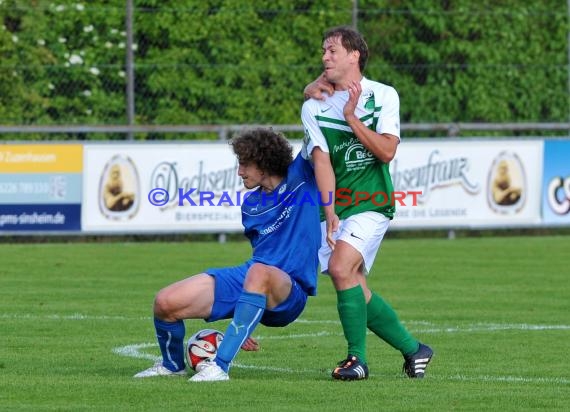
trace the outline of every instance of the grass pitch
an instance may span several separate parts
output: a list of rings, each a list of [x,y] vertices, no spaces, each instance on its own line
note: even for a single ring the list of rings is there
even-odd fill
[[[254,333],[263,347],[259,353],[241,352],[236,359],[229,382],[189,384],[185,378],[132,379],[133,374],[151,365],[159,353],[152,324],[152,299],[161,287],[211,266],[238,264],[250,255],[247,242],[215,243],[77,243],[0,245],[0,411],[322,411],[487,410],[492,411],[567,410],[570,397],[569,351],[570,325],[570,236],[510,237],[493,238],[385,240],[369,280],[371,287],[389,301],[416,337],[433,347],[436,353],[424,380],[409,380],[401,374],[402,356],[372,335],[368,336],[368,354],[371,376],[367,381],[351,382],[331,381],[330,369],[347,354],[336,310],[336,295],[327,276],[319,276],[319,295],[311,299],[300,320],[286,328],[258,327]],[[208,326],[224,330],[228,322],[207,324],[202,321],[186,321],[187,335]]]

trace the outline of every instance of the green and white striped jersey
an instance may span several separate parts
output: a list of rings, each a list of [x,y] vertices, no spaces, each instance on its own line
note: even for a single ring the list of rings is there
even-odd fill
[[[383,163],[365,148],[355,135],[344,119],[343,109],[348,99],[348,91],[335,91],[333,95],[328,97],[323,101],[308,99],[302,106],[302,120],[305,131],[303,150],[310,155],[315,147],[329,153],[336,180],[336,193],[335,210],[340,219],[345,219],[352,215],[367,211],[376,211],[390,218],[394,217],[395,209],[391,196],[394,190],[389,170],[389,164]],[[399,97],[395,89],[384,84],[363,78],[361,81],[362,91],[355,113],[367,127],[381,134],[387,133],[400,137],[399,104]],[[355,202],[357,192],[367,193],[371,198],[365,201]],[[351,201],[342,196],[351,196]]]

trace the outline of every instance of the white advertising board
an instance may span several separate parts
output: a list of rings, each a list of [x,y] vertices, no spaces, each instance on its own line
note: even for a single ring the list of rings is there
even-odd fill
[[[488,139],[452,141],[429,139],[418,141],[403,141],[399,147],[396,157],[391,164],[391,174],[396,192],[422,192],[414,196],[406,195],[405,206],[397,204],[397,214],[392,224],[396,228],[436,228],[469,228],[531,226],[541,224],[540,209],[543,151],[543,140],[494,140]]]
[[[84,232],[158,233],[195,232],[238,232],[242,230],[240,208],[246,191],[237,173],[237,161],[228,144],[221,142],[205,143],[153,144],[86,144],[84,151],[82,226]],[[392,223],[394,228],[476,228],[532,226],[541,224],[540,208],[544,142],[540,140],[512,140],[470,139],[458,140],[430,139],[429,140],[403,141],[390,168],[396,192],[408,194],[402,201],[396,201],[397,214]],[[299,142],[294,142],[295,152],[300,148]]]
[[[241,195],[244,190],[242,181],[237,175],[237,161],[228,143],[206,143],[160,144],[86,144],[84,152],[84,165],[82,229],[87,232],[124,232],[128,233],[147,232],[229,232],[242,230],[240,206]]]

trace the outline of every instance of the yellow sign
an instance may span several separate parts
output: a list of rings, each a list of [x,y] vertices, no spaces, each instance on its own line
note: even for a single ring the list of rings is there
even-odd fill
[[[81,173],[83,169],[83,146],[74,144],[66,145],[50,145],[42,144],[14,145],[11,144],[7,145],[0,145],[0,173],[48,173],[52,172],[67,173]]]

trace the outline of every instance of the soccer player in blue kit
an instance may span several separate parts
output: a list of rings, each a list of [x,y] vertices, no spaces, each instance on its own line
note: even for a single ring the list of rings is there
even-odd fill
[[[321,239],[317,188],[312,165],[300,154],[293,160],[292,147],[284,136],[269,129],[254,129],[232,139],[231,144],[239,163],[238,173],[246,189],[254,189],[243,202],[241,207],[244,232],[253,249],[252,257],[240,266],[208,269],[203,272],[172,284],[159,291],[154,300],[154,325],[163,360],[137,374],[136,378],[185,375],[184,335],[185,331],[184,319],[203,319],[209,322],[232,318],[214,361],[208,362],[190,378],[191,382],[228,380],[230,364],[241,348],[254,349],[257,343],[249,337],[259,323],[269,327],[284,327],[298,318],[304,309],[308,296],[316,295],[318,255]]]

